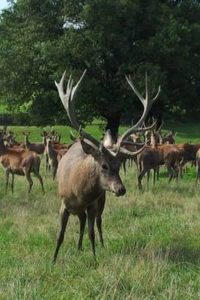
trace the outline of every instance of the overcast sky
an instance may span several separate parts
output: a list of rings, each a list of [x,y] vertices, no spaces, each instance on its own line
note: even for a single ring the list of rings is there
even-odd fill
[[[0,0],[0,10],[1,10],[8,7],[8,4],[6,0]]]

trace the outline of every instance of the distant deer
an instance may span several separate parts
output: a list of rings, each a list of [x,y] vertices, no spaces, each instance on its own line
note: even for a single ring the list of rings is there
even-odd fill
[[[164,144],[168,143],[169,144],[175,144],[175,138],[177,133],[176,132],[174,133],[173,131],[169,131],[163,138],[162,136],[162,143]]]
[[[69,150],[65,148],[65,149],[56,150],[54,147],[54,143],[52,141],[52,137],[47,137],[46,144],[46,148],[45,152],[48,156],[48,163],[50,168],[52,169],[53,179],[54,180],[55,178],[58,166],[58,164],[62,157],[62,156]]]
[[[178,147],[176,145],[166,144],[161,145],[157,143],[156,137],[154,132],[152,130],[151,135],[150,141],[151,146],[147,147],[145,147],[143,151],[138,156],[138,163],[140,170],[139,174],[138,175],[138,187],[142,189],[142,185],[141,183],[142,179],[147,172],[148,177],[147,178],[147,182],[149,179],[149,172],[152,168],[154,172],[153,178],[153,182],[155,186],[155,181],[156,175],[157,173],[157,178],[159,178],[159,166],[164,165],[165,165],[168,171],[169,177],[169,182],[174,178],[178,179],[178,174],[180,162],[182,157],[182,153]]]
[[[23,132],[23,134],[25,137],[25,144],[26,148],[30,151],[33,151],[38,154],[43,154],[45,149],[46,141],[46,137],[47,133],[45,132],[44,131],[41,135],[43,139],[43,143],[30,143],[29,139],[30,133],[31,132]]]
[[[57,132],[53,131],[54,132],[51,132],[52,137],[52,141],[55,143],[56,143],[60,144],[61,138],[61,134]]]
[[[43,193],[44,193],[43,181],[41,176],[39,172],[40,166],[40,157],[35,153],[30,151],[24,150],[18,150],[9,149],[4,145],[3,134],[4,133],[0,132],[0,162],[2,166],[5,171],[6,177],[6,193],[7,193],[9,178],[9,174],[13,175],[12,176],[12,182],[11,186],[12,190],[12,194],[14,191],[14,175],[20,175],[25,176],[29,184],[28,192],[30,193],[33,183],[31,176],[31,173],[34,173],[37,178],[39,179],[42,189]]]
[[[150,109],[152,104],[157,99],[149,100],[146,85],[146,99],[139,97],[144,107],[144,111],[139,121],[122,135],[118,140],[117,144],[111,149],[107,149],[100,142],[80,128],[74,110],[75,97],[86,71],[85,70],[77,84],[73,88],[73,81],[70,76],[68,81],[66,93],[64,88],[65,72],[64,72],[60,82],[55,82],[59,93],[60,98],[64,106],[72,126],[80,133],[80,139],[72,145],[68,152],[63,156],[59,164],[57,173],[59,194],[62,199],[60,213],[61,219],[60,230],[58,235],[56,248],[54,253],[53,262],[55,262],[58,254],[59,249],[64,239],[64,235],[68,220],[70,214],[78,215],[80,223],[80,233],[78,249],[82,248],[82,243],[86,219],[86,213],[87,211],[89,238],[90,238],[93,253],[95,257],[95,235],[94,228],[95,218],[98,223],[97,226],[102,238],[101,217],[105,201],[105,191],[111,191],[117,196],[123,196],[126,191],[119,175],[119,171],[122,157],[126,156],[130,157],[138,154],[141,150],[137,151],[133,153],[121,147],[122,142],[131,134],[139,130]],[[127,80],[132,89],[137,91],[133,85],[131,79],[126,77]]]
[[[176,144],[176,145],[180,150],[182,154],[182,159],[180,163],[180,172],[181,178],[183,175],[183,169],[186,163],[188,162],[192,162],[192,163],[196,161],[196,157],[197,153],[200,148],[200,144],[193,144],[185,143],[183,144]]]

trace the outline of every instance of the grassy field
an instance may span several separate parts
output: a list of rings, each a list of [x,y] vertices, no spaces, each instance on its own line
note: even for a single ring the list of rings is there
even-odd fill
[[[151,187],[147,189],[144,182],[144,189],[140,192],[136,187],[136,173],[135,168],[129,168],[126,176],[122,173],[122,177],[128,192],[124,197],[116,198],[112,194],[108,193],[103,219],[105,249],[101,247],[97,235],[97,260],[94,261],[91,251],[89,240],[86,233],[84,239],[84,250],[80,253],[76,248],[79,232],[78,218],[71,216],[64,242],[60,250],[56,265],[50,264],[55,245],[56,235],[59,225],[59,213],[60,201],[57,195],[57,183],[52,181],[50,174],[45,174],[44,167],[44,161],[42,161],[42,174],[44,179],[46,194],[43,195],[35,177],[32,193],[27,196],[27,185],[24,178],[16,177],[14,195],[4,193],[4,173],[0,170],[0,299],[100,299],[167,299],[200,299],[200,187],[195,187],[195,170],[189,168],[183,179],[178,185],[173,181],[169,186],[163,169],[161,179],[155,188]],[[183,126],[179,124],[171,124],[178,130],[178,142],[188,141],[196,142],[200,139],[199,125]],[[30,128],[33,140],[39,140],[40,129]],[[63,140],[68,141],[68,128],[59,126],[59,130],[63,135]],[[94,125],[88,128],[91,133],[102,136],[98,126]],[[18,133],[18,139],[21,138],[21,128],[14,128]]]

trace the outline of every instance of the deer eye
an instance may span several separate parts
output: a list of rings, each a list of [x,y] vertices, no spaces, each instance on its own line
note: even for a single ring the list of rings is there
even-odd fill
[[[102,169],[107,170],[108,170],[108,166],[106,164],[102,164]]]

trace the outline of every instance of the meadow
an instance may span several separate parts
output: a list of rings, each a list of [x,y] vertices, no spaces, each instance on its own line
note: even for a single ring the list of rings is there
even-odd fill
[[[57,194],[57,183],[52,181],[52,175],[45,173],[43,158],[41,172],[44,179],[45,195],[42,194],[40,187],[35,177],[31,195],[27,195],[27,183],[23,177],[16,176],[14,196],[10,192],[5,196],[5,180],[3,170],[0,170],[0,299],[92,299],[160,299],[200,299],[200,185],[195,187],[195,169],[188,166],[183,179],[178,184],[174,182],[168,185],[166,171],[162,170],[161,178],[154,187],[147,188],[145,178],[143,191],[138,190],[136,184],[136,170],[134,166],[129,168],[126,176],[121,170],[121,175],[127,190],[126,196],[118,198],[108,192],[106,205],[103,217],[103,228],[105,244],[105,248],[101,247],[97,233],[96,238],[97,260],[93,258],[87,232],[84,237],[84,249],[80,253],[77,249],[77,245],[79,233],[79,225],[77,217],[71,216],[69,222],[64,242],[60,250],[56,265],[51,264],[59,223],[59,216],[60,200]],[[177,130],[177,142],[200,142],[199,124],[181,124],[175,123],[168,126]],[[69,142],[69,128],[64,126],[55,127],[62,135],[62,141]],[[39,141],[41,128],[29,127],[31,134],[30,140]],[[100,138],[101,132],[98,125],[94,124],[86,129],[91,133]],[[17,134],[17,140],[22,140],[21,131],[26,128],[12,127]]]

